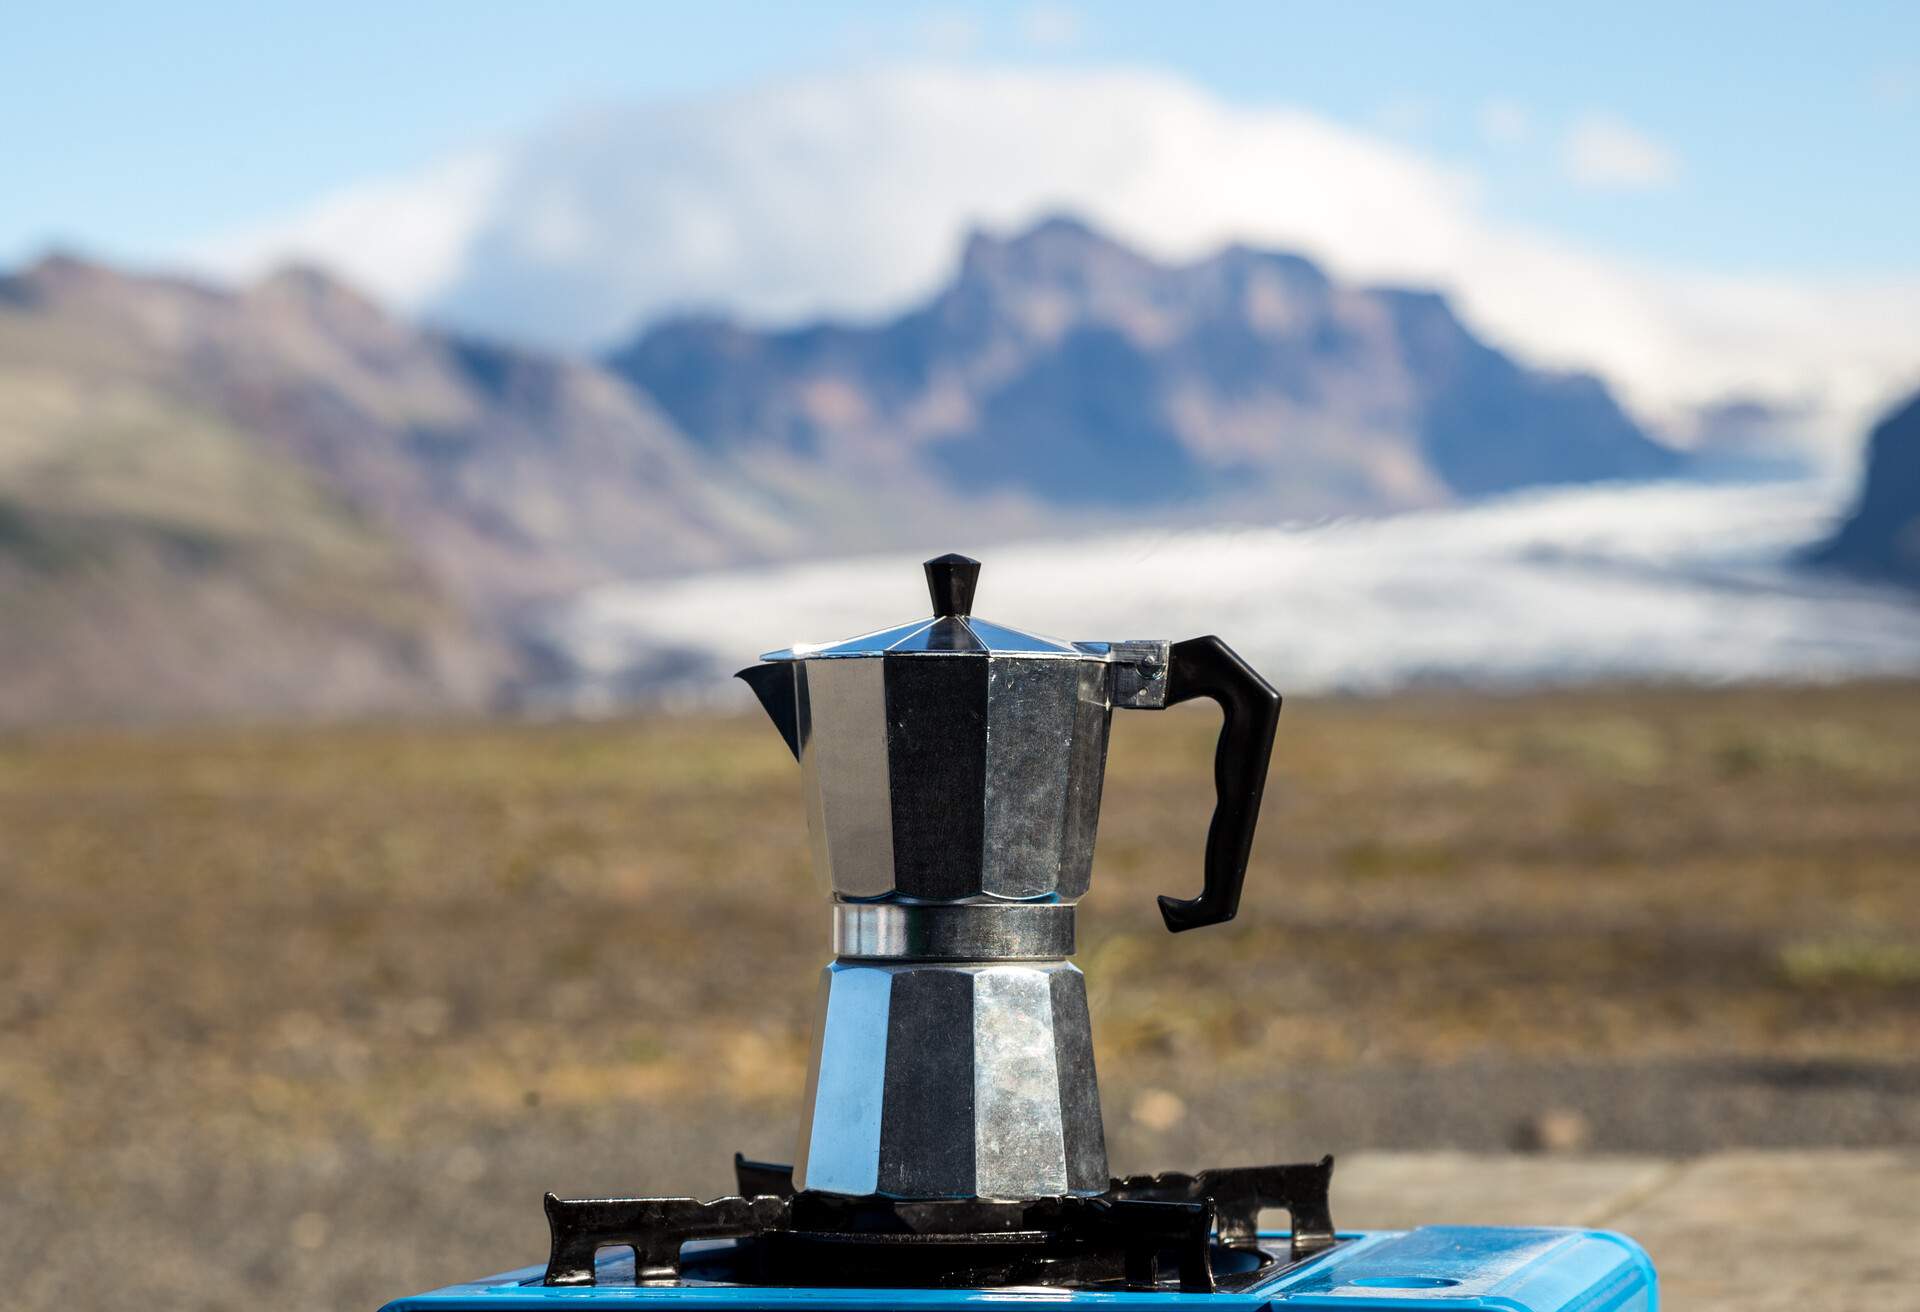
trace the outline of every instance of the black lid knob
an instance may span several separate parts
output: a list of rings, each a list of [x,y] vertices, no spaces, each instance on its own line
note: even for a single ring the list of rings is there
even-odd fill
[[[980,569],[980,562],[961,555],[950,553],[925,562],[924,567],[935,616],[965,616],[970,614]]]

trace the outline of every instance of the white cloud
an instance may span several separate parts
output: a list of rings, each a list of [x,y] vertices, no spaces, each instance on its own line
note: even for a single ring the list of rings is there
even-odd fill
[[[1039,4],[1028,10],[1020,17],[1019,28],[1022,39],[1029,45],[1041,50],[1060,50],[1078,46],[1083,34],[1084,25],[1080,12],[1058,4]]]
[[[922,14],[914,23],[915,44],[929,55],[940,58],[957,58],[971,53],[979,46],[982,34],[979,20],[973,15],[959,10],[941,9]]]
[[[1417,97],[1398,97],[1378,106],[1373,115],[1373,122],[1382,131],[1396,137],[1416,136],[1431,127],[1436,117],[1436,106],[1429,100]]]
[[[1920,96],[1920,72],[1911,67],[1883,69],[1873,75],[1870,81],[1871,96],[1874,103],[1882,109],[1903,110],[1913,105]]]
[[[1478,111],[1478,124],[1482,137],[1488,144],[1503,148],[1524,145],[1532,136],[1532,115],[1524,105],[1510,99],[1496,98],[1484,102]]]
[[[1862,411],[1913,379],[1920,352],[1916,281],[1727,278],[1613,258],[1487,215],[1470,175],[1377,136],[1286,107],[1232,106],[1182,80],[1155,72],[897,68],[758,86],[737,93],[573,116],[507,148],[338,194],[283,222],[208,242],[194,253],[204,265],[241,276],[292,253],[335,267],[401,306],[497,335],[573,348],[607,345],[647,316],[690,305],[723,306],[764,322],[822,313],[864,317],[898,309],[950,277],[964,231],[977,224],[1007,229],[1052,211],[1073,211],[1165,259],[1195,258],[1232,239],[1303,251],[1346,278],[1441,285],[1477,327],[1533,361],[1603,371],[1645,415],[1658,419],[1733,391],[1829,406],[1838,438],[1852,439]]]
[[[284,221],[215,236],[188,253],[194,260],[224,271],[256,274],[286,260],[311,260],[346,274],[388,300],[412,309],[426,303],[461,275],[469,249],[485,223],[509,160],[504,152],[473,151],[411,175],[374,181],[339,190]]]
[[[1672,151],[1613,115],[1591,112],[1579,118],[1568,131],[1563,144],[1563,163],[1568,176],[1580,185],[1596,189],[1637,190],[1666,186],[1678,178],[1681,170],[1679,158]]]

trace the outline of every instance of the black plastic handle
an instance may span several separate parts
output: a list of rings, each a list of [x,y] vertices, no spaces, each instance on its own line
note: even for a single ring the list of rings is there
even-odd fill
[[[1236,915],[1257,822],[1282,703],[1281,695],[1218,637],[1210,635],[1172,644],[1167,667],[1165,704],[1169,706],[1204,696],[1218,702],[1224,715],[1214,765],[1216,804],[1207,839],[1203,890],[1196,899],[1180,899],[1163,895],[1157,899],[1168,930],[1176,932],[1229,921]]]

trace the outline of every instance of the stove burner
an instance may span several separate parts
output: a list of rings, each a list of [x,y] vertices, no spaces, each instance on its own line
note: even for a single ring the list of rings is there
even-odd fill
[[[693,1281],[733,1284],[970,1287],[1033,1285],[1149,1289],[1160,1285],[1164,1265],[1185,1292],[1214,1292],[1223,1276],[1233,1283],[1269,1272],[1277,1261],[1256,1246],[1258,1214],[1269,1207],[1289,1211],[1293,1233],[1288,1261],[1302,1261],[1336,1242],[1327,1202],[1333,1158],[1314,1163],[1126,1177],[1098,1196],[1061,1196],[1021,1202],[896,1200],[793,1190],[791,1168],[735,1157],[739,1195],[705,1202],[690,1198],[544,1200],[553,1240],[545,1285],[594,1285],[597,1250],[625,1245],[633,1250],[635,1282]],[[700,1240],[734,1240],[730,1243],[682,1247]]]

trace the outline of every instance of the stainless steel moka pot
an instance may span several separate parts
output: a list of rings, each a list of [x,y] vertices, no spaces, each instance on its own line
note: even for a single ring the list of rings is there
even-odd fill
[[[824,969],[794,1180],[797,1189],[918,1199],[1020,1199],[1101,1192],[1110,1185],[1083,974],[1073,965],[1075,903],[1088,889],[1112,709],[1157,709],[1202,696],[1219,702],[1224,716],[1215,763],[1216,800],[1199,897],[1158,899],[1167,928],[1179,932],[1235,916],[1281,704],[1279,695],[1215,636],[1184,641],[1064,642],[995,625],[970,614],[979,563],[951,554],[925,564],[934,616],[839,643],[777,650],[742,672],[801,764],[815,869],[832,894],[834,960]]]

